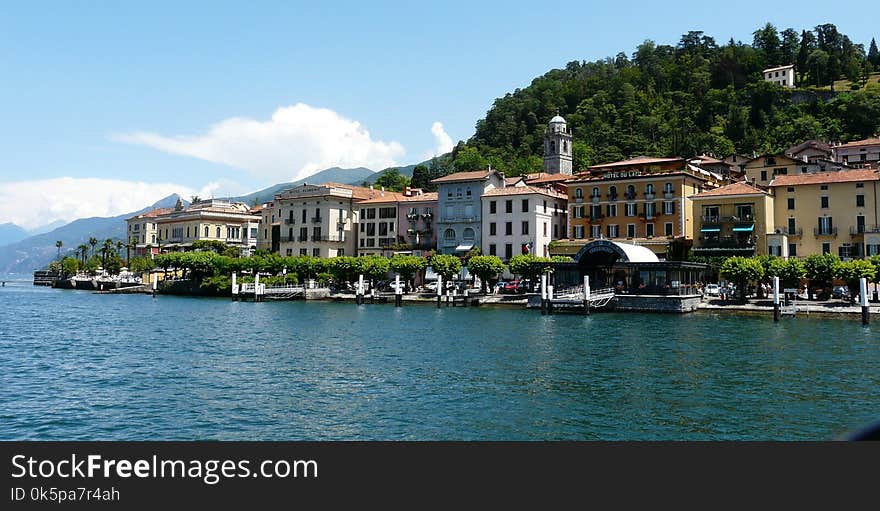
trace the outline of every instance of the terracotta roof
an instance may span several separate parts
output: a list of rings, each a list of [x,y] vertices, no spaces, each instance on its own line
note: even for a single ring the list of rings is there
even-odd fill
[[[880,138],[869,138],[863,140],[849,142],[835,147],[837,148],[844,148],[865,146],[872,145],[880,145]]]
[[[562,174],[552,174],[542,172],[523,176],[527,184],[537,183],[554,182],[563,182],[571,179],[575,176]]]
[[[437,192],[427,192],[420,195],[404,196],[400,201],[407,202],[412,202],[433,201],[437,201],[439,196]]]
[[[407,198],[402,193],[389,191],[382,192],[381,190],[374,190],[375,193],[369,198],[358,201],[359,204],[381,203],[398,202],[402,201]]]
[[[684,158],[674,157],[668,157],[662,158],[643,156],[639,156],[637,157],[620,161],[607,163],[591,166],[590,169],[597,169],[617,167],[621,166],[648,165],[662,163],[684,162]]]
[[[744,182],[737,182],[690,196],[691,199],[698,198],[714,197],[736,195],[768,195],[767,192],[751,184]]]
[[[482,195],[482,197],[493,196],[523,195],[524,194],[540,194],[555,198],[567,199],[567,195],[545,188],[540,188],[527,185],[525,186],[517,186],[502,188],[493,188]]]
[[[773,187],[782,186],[810,185],[817,184],[865,181],[876,181],[880,180],[880,175],[877,171],[869,169],[856,169],[852,170],[848,170],[792,175],[779,175],[768,185]]]
[[[689,162],[693,163],[698,159],[700,163],[709,164],[724,164],[724,162],[713,157],[706,155],[701,155],[690,159]]]
[[[482,171],[464,172],[460,172],[437,178],[431,181],[433,183],[443,183],[463,181],[481,180],[486,179],[495,171],[493,170],[480,170]]]
[[[523,178],[522,176],[516,176],[514,177],[505,177],[505,182],[506,186],[509,186],[514,185],[518,182],[524,179]]]
[[[168,214],[174,211],[172,208],[157,208],[146,212],[129,218],[129,220],[143,218],[154,218],[163,215]]]
[[[328,182],[317,186],[322,186],[339,188],[351,190],[352,192],[352,198],[358,200],[365,200],[370,199],[382,193],[380,188],[372,189],[365,187],[332,182]],[[395,192],[386,192],[384,193],[397,193]]]
[[[819,150],[825,152],[830,152],[831,148],[830,144],[817,140],[807,140],[807,141],[789,148],[785,152],[786,155],[791,155],[796,154],[802,151],[810,148]]]

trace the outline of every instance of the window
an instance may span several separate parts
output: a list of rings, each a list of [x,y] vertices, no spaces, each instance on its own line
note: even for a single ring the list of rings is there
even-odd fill
[[[379,225],[379,236],[387,236],[388,234],[388,224],[385,222],[381,222],[377,225]]]
[[[575,191],[575,198],[582,198],[583,196],[583,190],[580,188],[576,188]]]
[[[736,205],[736,216],[739,220],[744,221],[753,220],[753,210],[751,204],[747,204],[745,205]]]
[[[646,187],[645,194],[648,195],[653,195],[654,193],[654,185],[652,184],[647,184]]]
[[[767,171],[761,171],[760,174],[760,180],[762,181],[766,181],[767,179]]]
[[[864,188],[864,183],[856,183],[856,188]]]
[[[529,233],[529,222],[527,221],[522,221],[521,223],[522,235],[528,235]]]
[[[833,234],[833,224],[832,217],[818,217],[818,229],[817,234],[822,235],[829,235]]]
[[[505,203],[505,212],[509,214],[513,212],[513,201],[511,200],[506,200]]]
[[[513,255],[512,250],[512,244],[508,243],[506,244],[505,245],[505,259],[509,260],[512,256]]]
[[[509,235],[508,236],[512,235],[512,222],[506,222],[505,225],[505,235]]]
[[[793,198],[788,198],[787,201],[787,209],[790,210],[794,210],[795,208],[795,199]]]
[[[664,225],[665,236],[673,236],[673,223],[671,222],[667,222]]]
[[[491,222],[489,225],[489,235],[491,236],[495,236],[496,234],[496,224],[495,222]]]
[[[627,203],[626,205],[625,216],[632,217],[636,216],[637,212],[636,214],[637,204],[635,203]]]
[[[315,257],[320,257],[320,249],[318,248],[313,248],[312,252],[312,256]]]
[[[306,248],[301,248],[300,251],[300,255],[303,256],[307,256],[308,253]]]
[[[579,239],[583,239],[584,237],[584,228],[582,225],[578,225],[573,227],[573,232],[574,238]]]
[[[791,257],[797,257],[797,244],[795,243],[791,243],[789,244],[788,245],[788,256]]]
[[[496,244],[490,244],[489,247],[489,255],[494,256],[496,256],[497,255],[496,250]]]
[[[292,256],[292,250],[293,249],[289,248],[287,249],[286,250],[286,255],[288,256]]]
[[[675,202],[673,201],[666,201],[662,204],[664,204],[664,215],[674,215],[675,213]]]
[[[831,252],[831,243],[829,242],[823,242],[822,245],[822,254],[827,254]]]
[[[546,215],[547,211],[547,202],[545,199],[543,202],[543,211]]]
[[[633,185],[628,185],[627,187],[626,194],[626,198],[629,199],[634,199],[636,195],[635,186]]]
[[[644,210],[645,218],[653,218],[656,214],[656,203],[650,202],[645,202],[644,205]]]
[[[617,190],[616,186],[610,186],[609,189],[609,199],[612,200],[616,200],[617,196]]]
[[[497,201],[492,200],[494,201],[490,201],[489,206],[489,210],[490,214],[496,214],[497,210]]]
[[[616,217],[617,215],[617,205],[615,204],[608,204],[606,208],[608,218],[609,217]]]
[[[824,196],[820,197],[820,207],[823,208],[828,208],[829,206],[829,199],[827,196]]]
[[[857,195],[856,196],[856,207],[864,207],[865,205],[865,197],[863,194],[859,194]]]
[[[384,207],[379,209],[379,218],[383,219],[396,218],[397,208],[393,207]],[[340,212],[341,214],[341,209]]]
[[[359,243],[361,248],[363,248],[365,245],[365,239],[363,238],[361,238]]]
[[[862,235],[865,231],[865,216],[863,215],[858,215],[856,218],[856,232]]]
[[[459,198],[463,197],[462,196],[462,190],[461,188],[457,188],[456,192],[456,196]]]
[[[673,193],[673,184],[669,182],[666,182],[664,186],[664,193],[669,194]]]
[[[376,217],[376,208],[368,208],[365,210],[366,214],[366,219],[375,219]],[[320,211],[316,209],[316,217],[320,217]]]
[[[545,238],[548,234],[548,227],[547,229],[548,224],[545,222],[543,222],[543,236],[545,236]]]
[[[634,224],[627,224],[627,237],[630,238],[634,238],[636,235],[636,225]]]
[[[218,227],[216,227],[216,237],[219,238],[221,237],[221,229],[218,225]]]
[[[475,230],[469,227],[464,229],[463,234],[463,240],[466,241],[474,241],[475,237]]]
[[[591,206],[590,209],[590,218],[593,220],[600,219],[602,216],[602,207],[600,206]]]
[[[444,239],[447,240],[451,241],[455,240],[456,236],[454,229],[449,228],[451,229],[446,229],[444,232]]]
[[[467,198],[471,198],[472,196],[472,192],[470,188],[467,188],[466,191],[466,196]]]
[[[794,187],[787,187],[787,192],[791,192],[790,193],[795,191]]]
[[[788,230],[787,234],[791,235],[795,234],[796,228],[796,219],[794,218],[788,218]]]
[[[592,190],[591,194],[591,198],[598,199],[600,196],[600,192],[598,187],[594,187]]]
[[[553,238],[556,239],[558,238],[558,224],[554,224],[553,227]]]
[[[590,237],[593,238],[600,238],[601,236],[601,226],[599,225],[594,225],[592,226],[591,227],[591,232]]]
[[[772,172],[773,176],[782,175],[787,175],[787,168],[783,167],[781,168],[774,168]]]
[[[376,234],[376,224],[374,223],[368,223],[366,228],[366,234],[368,237],[375,236]]]
[[[320,226],[317,226],[313,228],[313,236],[316,242],[322,238],[322,230]]]
[[[615,238],[619,237],[619,229],[618,225],[608,225],[606,229],[606,233],[608,238]]]
[[[306,222],[307,212],[305,208],[303,208],[301,218],[302,216],[302,223],[304,223]],[[362,209],[361,214],[362,219],[364,217],[364,213]]]
[[[529,200],[524,198],[521,202],[521,212],[529,212]]]
[[[209,237],[209,226],[205,226],[204,229],[204,237]]]
[[[820,190],[828,190],[828,185],[820,185]]]
[[[646,224],[646,236],[649,237],[653,237],[654,235],[654,224],[650,223]]]

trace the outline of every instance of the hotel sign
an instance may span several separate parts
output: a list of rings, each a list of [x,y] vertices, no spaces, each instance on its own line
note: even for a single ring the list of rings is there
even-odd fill
[[[619,179],[623,178],[634,177],[643,175],[643,172],[640,170],[636,170],[632,171],[626,171],[612,172],[608,172],[603,175],[603,179]]]

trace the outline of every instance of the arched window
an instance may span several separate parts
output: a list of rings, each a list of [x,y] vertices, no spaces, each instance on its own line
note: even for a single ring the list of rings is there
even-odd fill
[[[671,182],[667,182],[664,186],[664,192],[667,193],[672,193],[673,191],[673,185]]]
[[[591,197],[596,198],[600,196],[599,188],[598,187],[594,187],[592,190],[592,192]]]
[[[633,185],[629,185],[628,184],[626,193],[628,197],[628,198],[632,198],[636,195],[635,186]]]
[[[450,228],[445,230],[444,235],[444,239],[449,240],[454,240],[456,237],[455,230]]]
[[[567,153],[568,148],[567,147],[567,141],[563,141],[563,153]]]
[[[555,151],[555,141],[550,140],[550,149],[551,153]]]
[[[576,188],[575,191],[575,197],[578,198],[582,198],[583,196],[583,190],[580,188]]]
[[[209,237],[209,228],[210,227],[206,226],[204,228],[204,236],[205,238]]]
[[[466,241],[473,241],[475,238],[475,233],[474,229],[468,227],[464,229],[463,234],[463,239]]]
[[[216,237],[219,238],[221,237],[221,227],[217,226],[219,227],[216,227]]]
[[[186,236],[189,237],[190,237],[190,228],[191,227],[187,226]]]
[[[652,184],[647,184],[646,187],[646,194],[653,194],[654,192],[654,185]]]
[[[156,236],[155,234],[151,236],[151,241],[152,243],[156,243]]]
[[[609,187],[609,197],[615,198],[617,195],[617,190],[616,186],[613,186],[613,185]]]

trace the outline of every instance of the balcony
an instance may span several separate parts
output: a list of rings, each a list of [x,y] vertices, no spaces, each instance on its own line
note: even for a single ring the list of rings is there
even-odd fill
[[[312,217],[311,220],[312,223],[322,223],[323,219],[323,217],[318,216],[316,217]]]
[[[300,235],[301,236],[297,236],[296,238],[298,242],[307,242],[309,238],[308,236],[304,236]]]
[[[314,242],[344,242],[345,238],[344,234],[338,234],[334,235],[324,235],[312,236],[311,239]]]
[[[444,247],[454,247],[458,245],[457,240],[455,239],[446,239],[444,238],[441,242],[441,246]]]
[[[589,217],[589,221],[592,222],[599,222],[606,217],[605,216],[604,214],[599,214],[597,215],[590,215]]]
[[[287,225],[294,225],[295,223],[295,219],[291,218],[288,218],[284,220],[284,224]]]
[[[574,202],[577,203],[583,203],[583,197],[575,197]]]
[[[433,213],[431,212],[426,212],[421,215],[426,219],[429,219],[433,217]]]
[[[420,216],[418,213],[408,213],[406,216],[408,220],[412,223],[413,223],[417,222]]]
[[[837,237],[838,231],[838,227],[817,228],[819,227],[813,229],[815,237],[824,236],[828,236]]]
[[[716,239],[702,239],[698,240],[697,245],[692,250],[695,252],[730,252],[746,254],[753,254],[755,250],[755,246],[751,241],[729,237],[723,237]]]
[[[635,193],[625,193],[624,196],[626,200],[634,200],[637,198],[637,194]]]
[[[701,216],[701,222],[704,224],[719,224],[720,222],[721,217],[719,216]]]
[[[803,234],[803,229],[801,228],[790,229],[786,227],[775,228],[775,234],[783,234],[792,237],[801,237]]]
[[[753,215],[749,214],[738,216],[735,215],[733,216],[725,216],[721,218],[721,222],[732,223],[754,223],[755,219]]]
[[[655,198],[655,194],[652,192],[645,192],[645,200],[652,200]]]
[[[609,200],[613,202],[617,200],[618,196],[617,194],[608,194],[607,196]]]
[[[638,217],[645,220],[652,220],[656,218],[658,214],[654,213],[640,213],[639,212]]]
[[[674,192],[664,192],[664,198],[667,199],[673,199],[674,197]]]
[[[599,203],[601,199],[601,196],[597,195],[593,195],[595,196],[591,196],[591,201],[594,203]]]
[[[866,233],[880,233],[880,226],[876,225],[871,226],[862,225],[850,226],[850,234],[853,236],[860,236]]]

